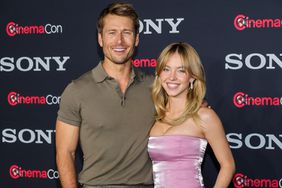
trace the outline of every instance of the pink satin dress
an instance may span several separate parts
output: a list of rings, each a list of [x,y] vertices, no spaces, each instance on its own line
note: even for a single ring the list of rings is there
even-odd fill
[[[184,135],[165,135],[163,136],[149,137],[148,146],[148,151],[153,163],[153,168],[154,188],[203,188],[204,186],[203,179],[201,171],[201,166],[206,149],[207,144],[207,140],[197,137],[190,136]]]

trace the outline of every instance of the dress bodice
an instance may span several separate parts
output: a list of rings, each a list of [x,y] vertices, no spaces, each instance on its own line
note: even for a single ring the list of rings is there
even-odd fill
[[[201,170],[201,166],[206,148],[207,144],[206,140],[201,138],[185,135],[162,135],[164,136],[149,137],[148,147],[148,151],[153,163],[153,172],[155,188],[204,188],[203,181]]]

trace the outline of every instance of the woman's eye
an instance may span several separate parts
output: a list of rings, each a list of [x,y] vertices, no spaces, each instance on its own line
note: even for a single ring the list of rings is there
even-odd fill
[[[164,71],[166,72],[170,70],[167,68],[163,68],[163,72]]]

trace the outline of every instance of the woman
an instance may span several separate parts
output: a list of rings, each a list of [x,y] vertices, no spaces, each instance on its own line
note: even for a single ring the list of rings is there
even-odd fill
[[[153,171],[155,188],[200,188],[204,187],[201,171],[201,166],[207,143],[210,145],[220,165],[220,170],[213,188],[227,188],[235,171],[235,165],[231,150],[225,136],[224,130],[220,120],[213,110],[202,105],[206,90],[204,70],[197,53],[193,47],[185,43],[174,43],[169,45],[161,52],[156,69],[156,77],[153,85],[152,94],[156,110],[156,121],[151,130],[148,146],[149,154],[153,162]]]

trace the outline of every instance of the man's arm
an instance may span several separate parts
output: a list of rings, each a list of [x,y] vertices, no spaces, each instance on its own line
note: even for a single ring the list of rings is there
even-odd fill
[[[77,177],[75,163],[75,153],[78,142],[79,134],[79,127],[68,124],[61,121],[57,120],[56,125],[56,158],[57,166],[59,173],[61,184],[63,188],[77,188]]]

